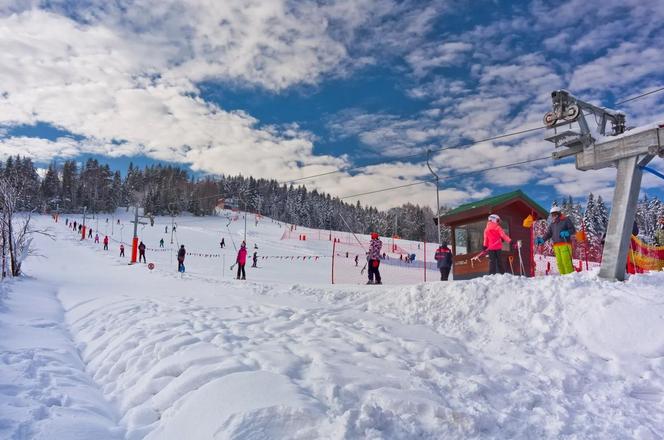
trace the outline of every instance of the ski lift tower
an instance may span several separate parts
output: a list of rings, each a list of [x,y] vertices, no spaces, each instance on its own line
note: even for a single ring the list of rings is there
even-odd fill
[[[551,93],[553,109],[544,116],[544,123],[554,133],[544,139],[555,144],[557,150],[552,154],[555,160],[575,155],[577,169],[583,171],[613,167],[617,167],[617,174],[611,212],[607,230],[599,277],[614,280],[624,280],[627,256],[642,177],[642,169],[656,156],[664,157],[664,126],[651,125],[626,132],[625,117],[623,113],[596,106],[578,99],[565,90],[558,90]],[[597,125],[599,136],[595,140],[586,119],[586,115],[592,115]],[[606,134],[607,122],[611,122],[611,134]]]

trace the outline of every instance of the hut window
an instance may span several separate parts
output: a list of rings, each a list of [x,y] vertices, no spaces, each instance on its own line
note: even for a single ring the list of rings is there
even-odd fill
[[[455,229],[456,254],[459,255],[475,253],[482,251],[484,238],[484,232],[486,225],[485,220],[464,225],[458,226]],[[508,236],[510,233],[509,223],[505,221],[500,224]],[[503,251],[509,251],[510,247],[509,243],[503,243]]]
[[[464,225],[458,226],[455,229],[456,254],[460,255],[478,252],[482,250],[483,242],[483,235],[486,222],[480,221]]]

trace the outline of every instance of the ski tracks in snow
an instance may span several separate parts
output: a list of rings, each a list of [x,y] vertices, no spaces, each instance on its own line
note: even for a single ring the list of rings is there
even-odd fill
[[[605,285],[607,292],[598,291],[598,281],[578,276],[548,278],[537,283],[504,275],[462,283],[420,285],[409,287],[314,287],[181,278],[108,264],[108,258],[66,238],[61,249],[48,249],[57,260],[59,252],[78,261],[81,276],[65,279],[58,295],[65,308],[66,321],[88,373],[115,408],[127,439],[238,438],[387,438],[658,438],[664,425],[661,407],[664,370],[664,347],[659,336],[630,339],[625,327],[606,332],[602,322],[621,323],[644,308],[624,299],[624,293]],[[643,317],[639,332],[662,328],[657,312]],[[644,303],[652,308],[656,282],[643,278]],[[636,353],[645,353],[643,364],[629,359]],[[632,315],[619,315],[633,305]]]
[[[74,346],[70,335],[63,322],[63,311],[52,286],[30,279],[12,281],[10,292],[1,300],[3,305],[0,316],[3,338],[0,344],[0,438],[16,440],[41,439],[56,439],[86,440],[91,438],[118,439],[123,437],[122,429],[118,428],[116,415],[113,408],[107,404],[97,386],[85,372],[85,366]]]

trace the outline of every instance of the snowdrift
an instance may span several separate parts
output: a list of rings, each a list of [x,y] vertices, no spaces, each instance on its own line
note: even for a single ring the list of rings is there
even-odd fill
[[[63,312],[58,325],[71,334],[71,353],[81,353],[77,370],[97,391],[98,410],[74,396],[65,404],[79,409],[66,420],[90,420],[104,413],[102,428],[129,439],[288,438],[296,439],[393,438],[515,438],[652,439],[664,437],[664,303],[661,291],[664,273],[639,274],[625,283],[603,282],[591,272],[531,279],[500,275],[465,281],[397,286],[328,286],[286,283],[291,274],[282,268],[283,282],[244,282],[149,271],[143,266],[131,266],[58,228],[57,242],[38,241],[48,260],[27,259],[26,271],[49,287],[40,301],[56,300]],[[43,419],[31,419],[29,409],[20,414],[5,410],[15,404],[39,405],[29,399],[36,387],[29,374],[55,378],[59,373],[38,365],[20,366],[5,355],[0,366],[0,381],[5,384],[10,376],[16,388],[0,387],[0,437],[28,431],[50,439],[45,422],[56,416],[46,411]],[[14,301],[22,292],[18,283],[12,286],[0,315],[5,334],[19,334]],[[2,351],[18,354],[47,352],[49,343],[33,340],[29,348],[10,337],[2,341]],[[31,317],[22,314],[22,323],[38,322],[39,309]],[[55,393],[59,386],[54,379],[49,383]]]

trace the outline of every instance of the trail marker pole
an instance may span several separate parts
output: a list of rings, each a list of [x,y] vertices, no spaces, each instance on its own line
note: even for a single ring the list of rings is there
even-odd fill
[[[427,166],[432,174],[436,180],[436,197],[437,205],[436,220],[438,244],[439,246],[441,243],[441,238],[440,217],[440,213],[439,190],[439,176],[434,171],[430,165],[429,161],[430,151],[431,150],[427,150]]]
[[[331,272],[331,284],[334,284],[334,269],[336,250],[336,240],[334,240],[333,243],[332,257]]]
[[[86,237],[86,224],[85,226],[86,216],[87,206],[84,206],[83,209],[83,225],[81,229],[82,231],[82,236],[81,240],[85,239]]]

